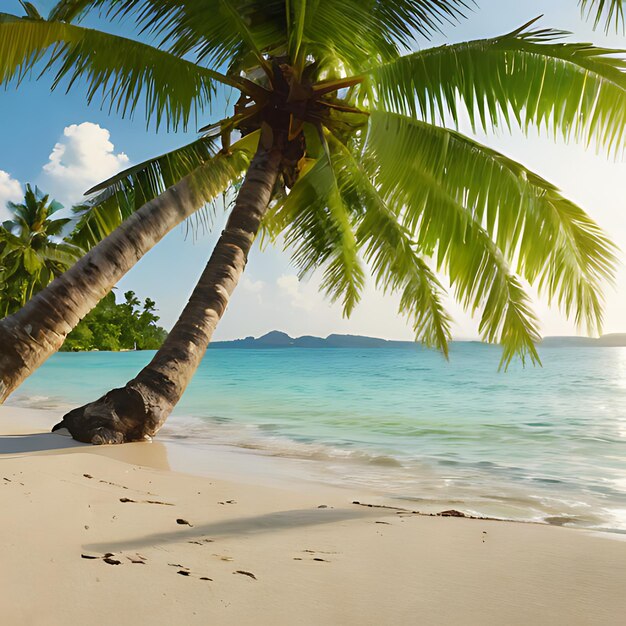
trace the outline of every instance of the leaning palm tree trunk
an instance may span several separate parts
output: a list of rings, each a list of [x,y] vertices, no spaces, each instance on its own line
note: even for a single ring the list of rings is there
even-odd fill
[[[67,335],[78,323],[146,253],[171,230],[204,204],[204,199],[190,175],[144,205],[67,271],[39,293],[16,313],[0,320],[0,404],[41,364],[61,347]]]
[[[179,319],[161,348],[147,366],[123,388],[114,389],[96,401],[71,411],[52,429],[67,428],[75,439],[88,443],[111,444],[142,440],[156,434],[182,395],[205,354],[213,333],[245,268],[248,254],[266,213],[279,172],[283,153],[279,148],[266,149],[260,145],[248,171],[231,214],[202,275]]]

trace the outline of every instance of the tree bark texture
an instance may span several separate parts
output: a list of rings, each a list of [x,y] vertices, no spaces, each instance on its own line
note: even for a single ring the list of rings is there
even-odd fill
[[[190,175],[143,206],[127,219],[112,233],[91,250],[66,272],[41,291],[16,313],[0,320],[0,404],[36,369],[52,354],[60,348],[68,334],[79,322],[145,254],[169,232],[207,202]]]
[[[142,440],[154,436],[179,400],[204,356],[216,326],[226,310],[230,297],[245,269],[249,252],[268,208],[281,166],[282,150],[278,147],[265,148],[260,146],[251,163],[230,216],[202,275],[179,319],[161,348],[147,366],[123,388],[115,389],[96,401],[71,411],[54,429],[67,428],[76,440],[95,444],[111,444]]]

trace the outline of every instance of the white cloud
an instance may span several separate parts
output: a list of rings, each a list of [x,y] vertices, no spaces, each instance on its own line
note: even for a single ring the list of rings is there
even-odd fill
[[[110,140],[110,132],[97,124],[86,122],[70,125],[64,129],[63,137],[54,147],[48,163],[44,165],[40,185],[49,194],[67,207],[80,201],[88,188],[128,166],[130,160],[124,152],[116,153],[114,145]]]
[[[4,220],[9,218],[10,214],[5,205],[9,202],[17,202],[23,198],[23,192],[21,184],[8,173],[0,169],[0,220]]]
[[[305,310],[310,311],[315,307],[316,301],[314,297],[304,289],[297,275],[293,274],[286,274],[280,276],[277,280],[277,285],[282,292],[288,296],[292,307]]]
[[[244,277],[241,284],[241,288],[251,293],[256,294],[260,294],[263,290],[265,286],[264,282],[260,280],[254,281],[247,277]]]
[[[256,300],[256,304],[259,305],[263,304],[263,292],[266,286],[264,282],[260,280],[255,281],[245,276],[241,282],[241,289],[251,296]]]

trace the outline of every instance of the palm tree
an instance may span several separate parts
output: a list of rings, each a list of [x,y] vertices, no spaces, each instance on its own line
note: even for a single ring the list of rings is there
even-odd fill
[[[104,443],[137,440],[156,432],[189,383],[244,268],[252,242],[262,226],[270,237],[283,236],[303,274],[320,268],[327,293],[350,313],[358,301],[367,267],[382,288],[401,295],[401,311],[412,318],[417,338],[447,353],[451,325],[435,270],[448,276],[456,298],[471,312],[480,312],[483,338],[503,343],[504,366],[517,354],[537,362],[538,326],[522,281],[535,285],[581,323],[596,331],[602,320],[602,284],[614,271],[613,247],[594,222],[547,181],[508,158],[452,130],[463,110],[475,126],[487,129],[515,122],[525,129],[539,126],[615,152],[623,148],[626,111],[625,62],[609,50],[561,41],[564,33],[527,26],[500,37],[408,53],[418,36],[426,37],[443,23],[460,19],[467,5],[462,0],[264,0],[64,0],[43,21],[31,7],[27,19],[0,18],[0,77],[4,82],[23,75],[39,63],[54,76],[54,87],[66,80],[87,85],[89,101],[100,95],[110,106],[127,115],[144,103],[148,120],[183,127],[210,103],[217,82],[240,93],[232,116],[201,130],[207,134],[190,146],[123,173],[97,187],[103,202],[94,201],[95,215],[110,215],[103,207],[113,198],[130,211],[147,202],[94,250],[106,258],[91,273],[101,290],[112,278],[111,242],[131,222],[137,237],[156,222],[154,209],[177,201],[166,183],[191,175],[200,185],[211,170],[210,161],[180,158],[219,134],[224,155],[231,153],[230,136],[237,133],[256,148],[225,229],[181,318],[152,362],[127,386],[67,415],[63,423],[80,440]],[[88,29],[71,23],[91,9],[101,9],[103,18],[134,20],[148,44]],[[621,2],[583,0],[582,6],[610,20],[621,21]],[[83,282],[73,293],[88,307],[100,295]],[[60,336],[74,319],[46,321],[44,333]],[[71,299],[68,284],[57,290],[56,306]],[[125,253],[133,242],[124,234],[115,253]],[[167,179],[160,165],[175,162],[175,176]],[[44,299],[31,307],[30,316],[40,320]],[[0,373],[5,378],[1,352]]]
[[[192,145],[133,168],[127,172],[127,180],[121,180],[78,209],[80,218],[76,230],[70,235],[70,242],[90,250],[77,263],[29,300],[22,308],[0,321],[0,404],[41,364],[61,347],[67,335],[134,265],[148,251],[170,231],[223,191],[232,181],[236,180],[249,161],[250,140],[245,138],[232,146],[228,152],[216,152],[213,140],[202,139]],[[141,190],[149,179],[153,194],[152,198],[143,197]],[[5,41],[0,34],[0,49]],[[0,16],[0,33],[4,26]],[[0,50],[0,64],[3,58]]]
[[[62,240],[62,232],[71,220],[67,218],[55,218],[54,214],[63,207],[58,202],[52,201],[37,188],[33,188],[27,184],[23,204],[8,202],[8,208],[13,212],[13,219],[4,222],[0,227],[0,315],[5,316],[25,305],[35,292],[40,290],[64,272],[84,254],[82,248]]]

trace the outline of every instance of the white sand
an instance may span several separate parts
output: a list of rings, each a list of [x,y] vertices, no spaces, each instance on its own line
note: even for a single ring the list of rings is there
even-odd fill
[[[168,467],[166,446],[149,444],[99,448],[80,445],[65,437],[44,433],[59,417],[53,413],[5,407],[0,409],[0,623],[10,625],[129,624],[306,625],[397,624],[603,624],[624,624],[626,612],[626,543],[621,536],[531,524],[403,515],[389,509],[370,509],[351,503],[368,496],[290,478],[288,461],[283,487],[269,486],[252,474],[233,481],[236,471],[218,472],[220,462],[229,467],[243,457],[216,453],[214,479],[158,469]],[[111,565],[101,558],[111,552]]]

